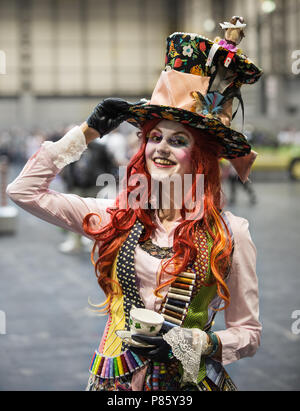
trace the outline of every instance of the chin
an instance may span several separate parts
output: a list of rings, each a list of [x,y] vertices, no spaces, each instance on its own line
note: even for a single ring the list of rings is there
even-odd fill
[[[150,173],[149,173],[152,179],[158,181],[164,181],[170,179],[172,176],[177,175],[178,175],[178,171],[176,167],[173,168],[175,169],[159,169],[155,167],[151,167]]]
[[[154,172],[149,175],[151,175],[151,179],[156,181],[160,181],[161,182],[169,180],[170,177],[172,177],[173,173],[160,173]]]

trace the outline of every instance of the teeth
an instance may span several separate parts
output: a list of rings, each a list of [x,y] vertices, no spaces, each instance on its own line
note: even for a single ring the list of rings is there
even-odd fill
[[[156,158],[154,161],[155,163],[165,165],[174,165],[174,163],[166,159]]]

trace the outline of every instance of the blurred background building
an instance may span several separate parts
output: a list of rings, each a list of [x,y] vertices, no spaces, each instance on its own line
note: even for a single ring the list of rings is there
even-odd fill
[[[174,31],[186,31],[200,33],[210,38],[223,35],[219,23],[235,15],[243,15],[247,21],[246,37],[240,45],[244,52],[264,69],[265,75],[263,80],[254,86],[243,88],[246,104],[246,120],[266,128],[266,116],[269,120],[267,127],[273,129],[287,125],[300,127],[300,101],[298,97],[300,90],[300,60],[299,44],[300,32],[300,0],[248,0],[244,1],[230,0],[68,0],[0,0],[0,49],[6,53],[6,74],[0,76],[0,128],[6,128],[11,126],[53,128],[85,119],[94,104],[104,97],[115,95],[131,99],[150,95],[163,67],[166,36]]]

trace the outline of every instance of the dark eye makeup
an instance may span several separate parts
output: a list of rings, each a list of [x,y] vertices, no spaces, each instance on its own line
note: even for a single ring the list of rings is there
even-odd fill
[[[149,136],[148,134],[148,139],[150,139],[152,141],[157,142],[161,141],[162,137],[161,133],[157,132],[152,132],[152,134],[151,132]]]
[[[167,140],[168,144],[175,147],[185,147],[189,145],[190,141],[188,137],[184,134],[179,133],[172,136],[170,136]],[[155,131],[150,133],[148,137],[151,141],[159,143],[162,139],[163,137],[161,133],[157,131]]]
[[[184,135],[178,134],[173,136],[168,139],[168,143],[171,145],[183,147],[185,147],[189,145],[189,139]]]

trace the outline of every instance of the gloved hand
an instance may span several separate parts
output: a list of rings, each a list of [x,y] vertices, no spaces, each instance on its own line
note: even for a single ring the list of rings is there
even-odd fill
[[[132,106],[137,105],[143,104],[147,101],[144,99],[138,102],[134,103],[129,103],[123,99],[117,98],[108,98],[105,99],[95,107],[92,113],[86,121],[89,127],[93,128],[99,132],[101,137],[110,132],[114,129],[118,127],[123,121],[127,120],[130,116],[129,108]]]
[[[140,355],[145,358],[155,361],[160,362],[169,362],[173,357],[170,345],[160,336],[148,336],[140,334],[134,334],[131,338],[136,341],[142,343],[150,344],[156,347],[137,347],[131,346],[130,349],[131,350],[138,355]]]

